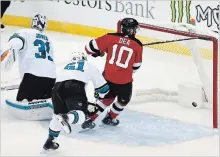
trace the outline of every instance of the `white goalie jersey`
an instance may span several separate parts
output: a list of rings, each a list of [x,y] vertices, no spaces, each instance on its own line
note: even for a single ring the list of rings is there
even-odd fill
[[[42,33],[42,32],[35,29],[21,29],[12,35],[9,40],[7,48],[1,56],[2,67],[4,71],[9,71],[16,60],[18,59],[20,76],[22,77],[26,73],[34,74],[33,75],[41,77],[55,78],[56,76],[56,67],[54,61],[53,46],[52,48],[51,42],[46,34]]]

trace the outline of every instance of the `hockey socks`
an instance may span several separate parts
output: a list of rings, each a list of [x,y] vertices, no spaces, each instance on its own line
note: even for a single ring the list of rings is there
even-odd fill
[[[71,124],[82,124],[85,120],[85,116],[84,112],[83,112],[79,110],[75,110],[71,111],[67,114],[68,118],[68,123]]]
[[[55,117],[55,115],[53,115],[52,119],[49,125],[49,135],[54,136],[52,137],[57,138],[59,136],[61,129],[61,127],[59,123]]]
[[[98,101],[97,102],[98,110],[91,116],[89,117],[94,121],[106,108],[106,107],[110,106],[114,101],[114,98],[110,98],[112,99],[102,99]]]
[[[58,137],[61,130],[62,129],[65,133],[70,134],[71,132],[71,128],[70,124],[82,124],[85,120],[85,114],[81,111],[77,110],[73,110],[66,114],[60,114],[56,115],[54,114],[49,126],[49,135],[53,136],[54,138]]]
[[[115,102],[112,106],[110,110],[109,114],[112,119],[115,119],[120,113],[121,112],[122,112],[127,104],[123,104],[123,105],[118,102]]]

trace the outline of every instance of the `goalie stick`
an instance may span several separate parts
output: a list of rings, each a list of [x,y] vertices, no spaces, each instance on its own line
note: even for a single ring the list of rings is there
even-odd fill
[[[9,86],[5,86],[1,87],[1,91],[5,91],[18,89],[19,87],[19,85],[7,85]]]
[[[15,85],[9,85],[1,86],[1,91],[5,91],[18,89],[19,88],[19,84]],[[20,79],[18,78],[20,77],[14,79],[12,80],[8,80],[7,78],[7,81],[1,81],[0,84],[5,83],[16,80]],[[66,63],[66,61],[63,61],[61,62],[55,65],[58,65],[56,66],[62,65]]]

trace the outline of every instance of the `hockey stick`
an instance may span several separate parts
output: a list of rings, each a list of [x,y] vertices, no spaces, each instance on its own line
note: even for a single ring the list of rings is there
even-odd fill
[[[1,87],[1,91],[5,91],[14,90],[19,88],[19,85],[8,85],[10,86],[5,86]]]
[[[182,41],[191,40],[195,39],[208,40],[212,40],[210,38],[206,37],[191,37],[193,38],[189,38],[179,39],[173,40],[161,41],[149,43],[143,44],[143,46],[147,46],[151,45],[162,44],[175,42]]]
[[[3,86],[1,87],[1,91],[5,91],[14,90],[19,88],[19,84],[15,85],[9,85]],[[58,66],[63,64],[67,61],[63,61],[57,64]],[[3,82],[5,81],[1,82],[0,83],[6,83],[9,81]],[[15,80],[20,79],[18,78],[14,78],[16,79],[12,79]],[[11,79],[11,81],[12,81],[12,80]]]

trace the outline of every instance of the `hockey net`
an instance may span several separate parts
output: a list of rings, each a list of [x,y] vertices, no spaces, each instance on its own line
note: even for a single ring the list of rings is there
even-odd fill
[[[203,107],[209,108],[213,110],[213,127],[218,128],[218,99],[217,101],[218,92],[218,34],[211,31],[208,31],[189,24],[160,24],[154,25],[141,23],[140,28],[137,33],[137,37],[144,45],[142,69],[134,76],[135,80],[134,83],[135,93],[133,101],[139,102],[160,101],[170,101],[179,103],[185,93],[182,93],[181,88],[188,85],[190,90],[197,86],[197,88],[201,87],[204,103]],[[120,20],[118,23],[117,31],[121,33]],[[196,90],[192,91],[184,91],[195,94]]]

